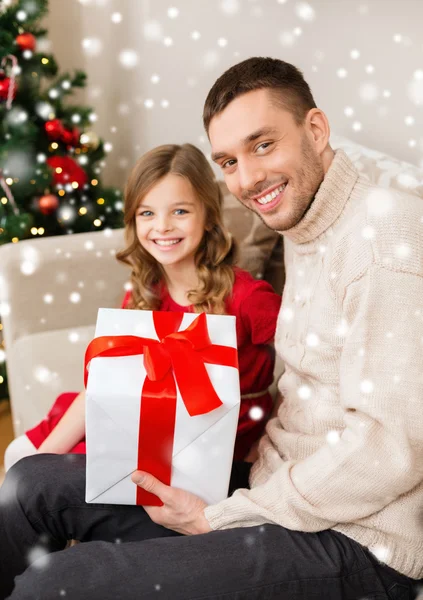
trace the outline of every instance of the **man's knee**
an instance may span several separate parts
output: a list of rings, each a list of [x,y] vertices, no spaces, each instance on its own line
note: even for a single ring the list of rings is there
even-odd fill
[[[115,545],[110,543],[98,541],[79,545],[73,548],[48,554],[41,553],[38,557],[34,554],[35,560],[24,573],[16,578],[14,590],[9,600],[59,600],[63,597],[67,600],[79,600],[86,598],[93,600],[105,600],[118,598],[118,590],[122,589],[122,580],[115,578],[113,569],[101,568],[102,563],[109,558]],[[130,597],[125,594],[124,598]]]
[[[50,500],[61,492],[66,495],[64,487],[67,491],[78,484],[83,488],[83,476],[85,472],[85,457],[78,455],[64,455],[39,454],[27,457],[20,460],[7,471],[5,480],[0,489],[0,506],[5,506],[9,503],[18,502],[26,508],[43,497]]]

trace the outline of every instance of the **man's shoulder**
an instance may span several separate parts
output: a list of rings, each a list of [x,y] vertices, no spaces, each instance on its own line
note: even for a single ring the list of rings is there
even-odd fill
[[[330,245],[331,272],[343,270],[342,279],[345,285],[358,278],[373,265],[377,265],[423,276],[423,197],[395,189],[375,186],[366,181],[363,177],[359,177],[351,195],[350,203],[340,221],[334,229]]]

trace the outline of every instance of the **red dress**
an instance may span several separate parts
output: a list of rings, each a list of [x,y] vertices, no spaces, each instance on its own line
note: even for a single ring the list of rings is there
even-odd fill
[[[268,389],[273,380],[274,360],[274,351],[270,345],[275,335],[277,317],[282,299],[267,282],[255,280],[248,272],[235,268],[235,280],[232,293],[226,302],[227,314],[237,316],[236,323],[241,393],[241,405],[234,456],[234,460],[242,460],[256,440],[261,436],[267,419],[272,410],[273,402]],[[60,420],[78,394],[73,392],[63,394],[59,396],[45,419],[32,429],[25,433],[36,448],[44,441]],[[162,296],[161,311],[192,312],[192,306],[182,306],[173,301],[165,289]],[[70,452],[75,453],[86,453],[85,439],[79,442]],[[130,291],[124,297],[122,308],[127,306],[130,296]],[[263,417],[257,419],[262,412]],[[259,407],[255,410],[250,411],[254,407]]]

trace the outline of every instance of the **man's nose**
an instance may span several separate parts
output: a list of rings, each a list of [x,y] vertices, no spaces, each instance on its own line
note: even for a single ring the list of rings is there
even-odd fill
[[[256,186],[260,183],[266,180],[266,175],[265,170],[261,167],[257,165],[253,165],[248,162],[238,164],[238,169],[239,185],[242,193],[250,192],[255,190]]]

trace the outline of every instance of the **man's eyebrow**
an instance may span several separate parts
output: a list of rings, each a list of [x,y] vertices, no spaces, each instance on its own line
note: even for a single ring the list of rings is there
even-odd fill
[[[263,127],[253,132],[246,137],[241,143],[245,146],[258,139],[263,136],[272,135],[277,133],[276,129],[272,127]],[[211,159],[215,162],[226,157],[228,153],[222,152],[212,153]]]

